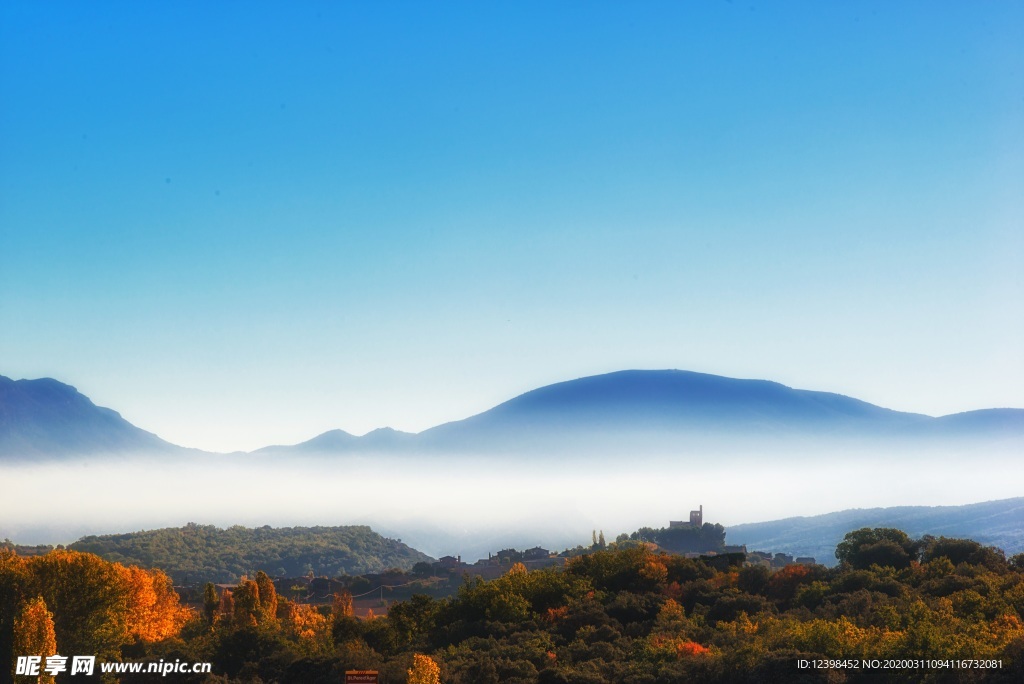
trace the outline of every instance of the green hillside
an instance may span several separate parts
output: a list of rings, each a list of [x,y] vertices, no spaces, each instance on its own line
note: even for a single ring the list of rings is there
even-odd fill
[[[190,523],[183,528],[169,528],[122,534],[84,537],[67,548],[96,554],[110,561],[162,569],[170,575],[176,584],[193,584],[201,582],[235,582],[240,576],[262,570],[271,575],[299,576],[312,572],[319,577],[376,572],[391,568],[410,569],[417,562],[434,560],[396,540],[383,537],[366,526],[254,528],[235,526],[226,529]]]

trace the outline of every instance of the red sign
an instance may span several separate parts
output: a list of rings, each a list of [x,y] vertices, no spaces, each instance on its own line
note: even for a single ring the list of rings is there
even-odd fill
[[[345,671],[345,684],[379,684],[378,671],[362,670]]]

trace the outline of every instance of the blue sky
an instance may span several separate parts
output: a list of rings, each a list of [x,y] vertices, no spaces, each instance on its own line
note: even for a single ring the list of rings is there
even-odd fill
[[[223,450],[296,442],[336,426],[358,433],[386,424],[413,431],[468,415],[541,384],[625,368],[681,368],[847,393],[888,407],[934,414],[1024,403],[1024,9],[1019,3],[362,3],[6,3],[0,13],[0,375],[59,378],[176,444]]]

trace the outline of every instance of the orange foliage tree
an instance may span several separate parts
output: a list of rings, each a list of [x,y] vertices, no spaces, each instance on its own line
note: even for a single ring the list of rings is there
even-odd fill
[[[13,675],[6,668],[6,664],[15,662],[13,647],[13,624],[24,600],[29,581],[29,577],[25,561],[11,550],[0,548],[0,682],[7,683]]]
[[[174,591],[171,579],[161,570],[147,570],[134,566],[116,566],[129,588],[127,608],[127,632],[130,637],[146,641],[156,641],[175,636],[192,614],[189,610],[180,606],[178,594]]]
[[[260,605],[260,622],[271,622],[276,619],[278,599],[275,587],[269,576],[264,571],[258,571],[255,576],[255,581],[258,589]]]
[[[288,602],[282,605],[282,615],[281,626],[295,637],[303,653],[310,655],[326,654],[331,651],[332,644],[331,621],[313,606]]]
[[[800,586],[811,581],[811,571],[806,565],[790,564],[770,575],[768,586],[768,597],[778,600],[790,600],[795,596]]]
[[[47,609],[46,603],[42,597],[37,597],[27,602],[14,622],[13,649],[15,657],[28,655],[33,656],[41,656],[45,662],[46,657],[56,654],[56,639],[54,627],[53,616]],[[51,684],[54,680],[53,676],[44,673],[38,676],[37,682]],[[12,658],[12,667],[15,662]]]
[[[408,671],[408,684],[440,684],[440,669],[436,662],[428,656],[419,654],[413,655],[413,665]]]
[[[351,592],[347,590],[335,593],[332,608],[332,614],[336,617],[352,617],[354,613],[353,602],[353,598]]]

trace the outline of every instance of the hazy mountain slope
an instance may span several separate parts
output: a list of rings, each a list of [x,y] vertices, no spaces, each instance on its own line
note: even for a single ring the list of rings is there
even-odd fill
[[[679,370],[629,370],[562,382],[530,391],[474,416],[413,434],[383,428],[359,437],[334,429],[298,445],[265,447],[258,452],[281,455],[362,453],[389,454],[433,452],[448,453],[561,454],[582,453],[680,453],[689,449],[752,445],[761,450],[776,448],[803,453],[827,451],[840,440],[911,439],[970,440],[970,444],[988,442],[1024,446],[1024,409],[990,409],[937,418],[890,410],[839,394],[794,389],[766,380],[743,380]],[[0,376],[0,458],[33,458],[117,452],[170,451],[180,449],[128,423],[113,410],[98,407],[72,387],[50,379],[14,381]]]
[[[1024,410],[1007,408],[977,410],[949,415],[934,419],[934,426],[937,433],[944,434],[949,434],[967,437],[972,436],[984,436],[992,438],[1017,438],[1024,434]]]
[[[160,439],[155,435],[135,427],[113,410],[97,406],[73,387],[48,378],[33,380],[14,380],[0,375],[0,458],[12,459],[77,455],[100,453],[169,451],[180,449]]]
[[[182,528],[169,528],[122,534],[85,537],[67,547],[73,550],[94,553],[110,561],[160,568],[169,574],[176,583],[209,581],[222,582],[237,581],[241,575],[263,570],[271,575],[300,576],[311,570],[318,576],[331,576],[377,572],[391,568],[411,569],[416,562],[434,560],[397,540],[385,538],[366,526],[258,528],[235,526],[225,529],[207,525],[190,524]]]
[[[355,451],[374,452],[400,451],[415,444],[416,435],[387,428],[380,428],[361,436],[356,436],[339,429],[328,431],[299,444],[289,446],[275,445],[262,448],[252,453],[284,453],[288,452],[301,453],[346,452]]]
[[[1024,410],[999,410],[999,416],[951,417],[944,421],[926,416],[890,410],[839,394],[793,389],[772,381],[736,379],[678,370],[644,371],[633,370],[588,377],[548,386],[524,394],[480,414],[420,432],[418,444],[438,450],[527,450],[576,445],[591,448],[681,448],[746,440],[777,444],[798,440],[822,441],[836,438],[887,439],[951,438],[962,435],[977,438],[1024,438]]]
[[[971,538],[981,543],[1002,548],[1008,555],[1024,551],[1024,497],[1010,499],[958,506],[915,506],[846,510],[827,514],[732,526],[727,529],[727,541],[731,544],[746,544],[749,550],[765,550],[803,556],[813,556],[819,562],[831,565],[836,563],[834,549],[847,532],[866,527],[892,527],[901,529],[913,537],[925,535]]]

